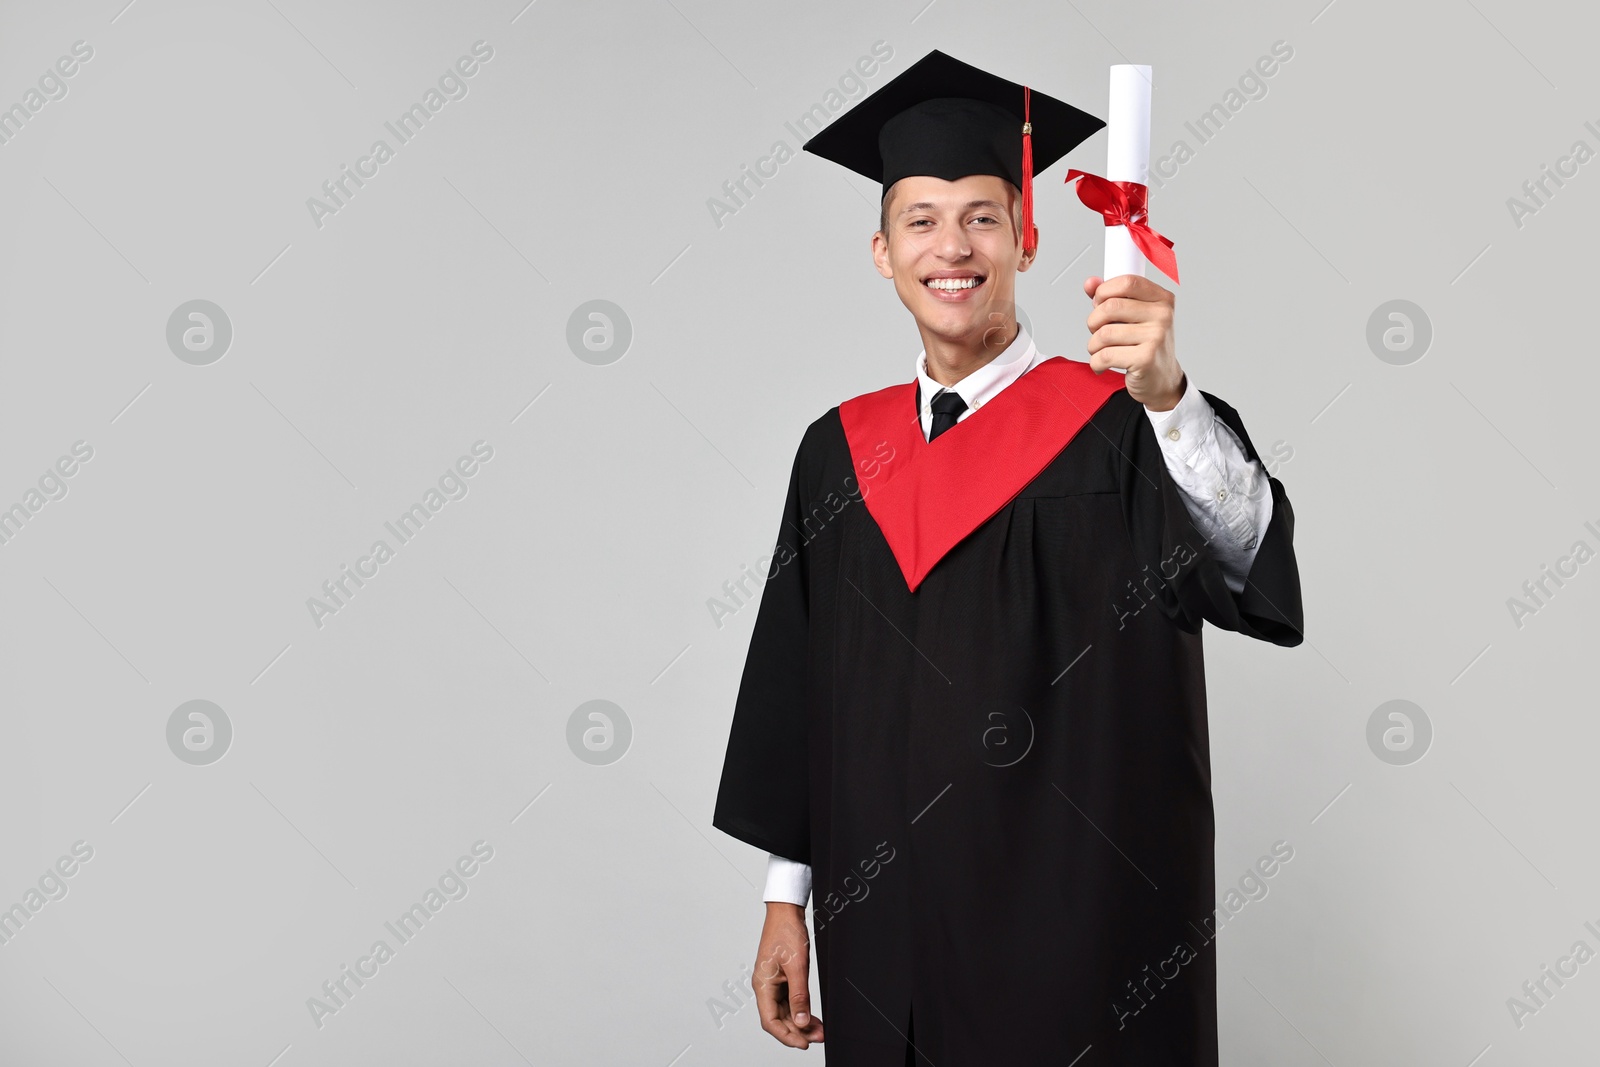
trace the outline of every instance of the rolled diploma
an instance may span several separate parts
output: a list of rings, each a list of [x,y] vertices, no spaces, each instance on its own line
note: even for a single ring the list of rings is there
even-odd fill
[[[1147,65],[1120,64],[1110,66],[1107,180],[1148,184],[1151,102],[1151,67]],[[1145,275],[1147,261],[1124,226],[1107,226],[1105,236],[1105,255],[1104,278],[1108,279],[1125,274]]]

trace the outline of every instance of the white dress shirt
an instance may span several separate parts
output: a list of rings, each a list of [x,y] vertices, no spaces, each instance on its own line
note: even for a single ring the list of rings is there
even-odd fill
[[[1144,409],[1152,423],[1168,471],[1183,496],[1197,530],[1206,537],[1230,590],[1242,592],[1262,534],[1270,521],[1273,503],[1268,480],[1260,462],[1247,460],[1240,439],[1214,412],[1188,375],[1186,390],[1176,407],[1163,413]],[[921,425],[925,440],[931,431],[931,399],[947,389],[960,395],[968,407],[956,417],[959,423],[1044,359],[1025,328],[1020,326],[1016,338],[999,356],[950,387],[941,386],[927,374],[925,350],[918,353],[914,370],[921,390]],[[810,865],[770,853],[763,901],[785,901],[804,907],[812,890]]]

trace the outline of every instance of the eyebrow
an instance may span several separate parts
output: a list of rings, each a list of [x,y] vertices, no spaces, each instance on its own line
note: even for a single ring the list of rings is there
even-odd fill
[[[978,199],[967,202],[963,207],[967,208],[986,207],[999,211],[1004,211],[1005,205],[991,199]],[[905,205],[896,217],[915,210],[928,209],[936,209],[939,205],[932,202],[923,201]]]

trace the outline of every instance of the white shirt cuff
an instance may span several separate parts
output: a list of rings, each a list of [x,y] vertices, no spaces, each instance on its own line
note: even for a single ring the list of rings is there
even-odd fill
[[[811,866],[770,853],[763,901],[782,901],[805,907],[811,892],[812,882]]]
[[[1186,390],[1175,407],[1167,411],[1158,412],[1145,407],[1145,412],[1150,420],[1165,453],[1187,458],[1199,448],[1215,416],[1213,411],[1200,393],[1191,376],[1186,375]]]

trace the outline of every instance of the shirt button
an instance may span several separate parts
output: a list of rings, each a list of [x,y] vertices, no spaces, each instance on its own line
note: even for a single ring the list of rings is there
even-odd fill
[[[1167,432],[1167,436],[1169,440],[1176,441],[1180,440],[1181,434],[1179,428],[1174,427]]]
[[[1217,497],[1218,501],[1222,501],[1226,499],[1227,495],[1227,490],[1219,490]]]

